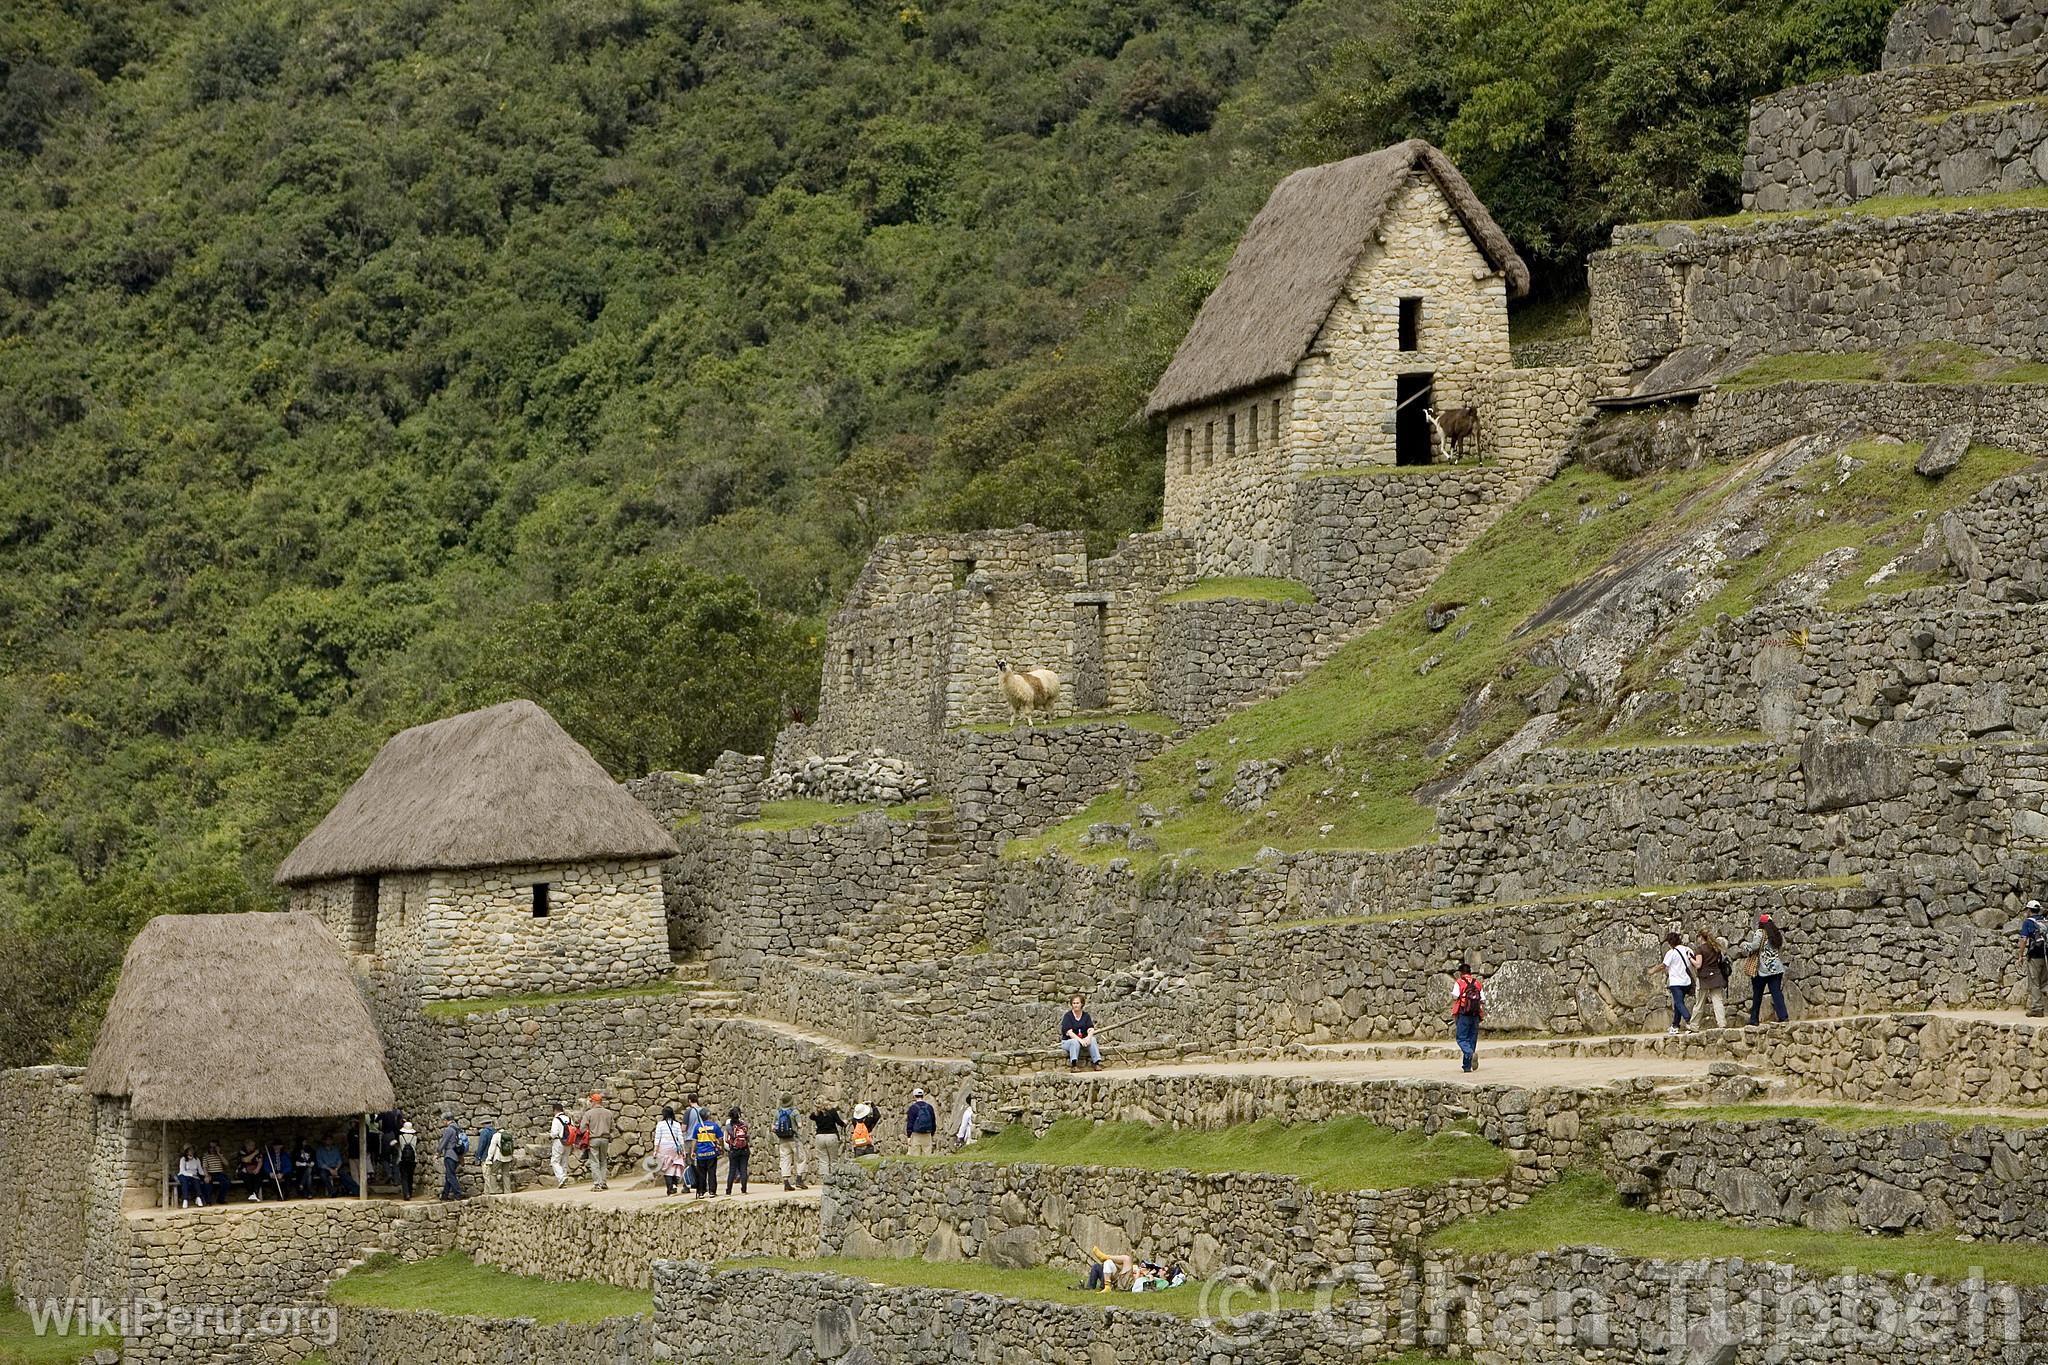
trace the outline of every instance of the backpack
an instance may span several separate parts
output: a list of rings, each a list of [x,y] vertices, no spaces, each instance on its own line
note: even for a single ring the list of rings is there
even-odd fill
[[[749,1147],[749,1136],[747,1127],[744,1122],[735,1120],[731,1124],[727,1131],[727,1146],[729,1151],[746,1151]]]
[[[458,1157],[462,1157],[468,1154],[470,1146],[466,1132],[458,1131],[455,1150]]]
[[[792,1109],[786,1107],[779,1110],[774,1120],[773,1131],[777,1138],[786,1140],[796,1138],[798,1134],[796,1114]]]
[[[589,1147],[589,1135],[587,1129],[573,1122],[565,1124],[564,1135],[565,1146],[573,1150],[583,1150]]]
[[[1454,1007],[1454,1015],[1470,1014],[1476,1018],[1483,1018],[1483,986],[1477,977],[1469,977],[1460,980],[1457,984],[1457,990]]]

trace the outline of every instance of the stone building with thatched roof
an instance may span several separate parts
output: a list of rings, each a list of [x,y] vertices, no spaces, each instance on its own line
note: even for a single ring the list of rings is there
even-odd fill
[[[1427,411],[1477,405],[1484,377],[1511,368],[1507,301],[1528,291],[1528,269],[1461,174],[1442,152],[1418,139],[1295,173],[1280,182],[1254,220],[1147,402],[1146,416],[1166,419],[1165,531],[1191,534],[1204,544],[1203,572],[1285,573],[1289,486],[1306,475],[1361,466],[1427,464],[1443,453]]]
[[[673,836],[541,707],[521,699],[419,726],[394,736],[323,821],[282,862],[275,880],[290,888],[292,908],[319,916],[372,979],[402,999],[464,999],[518,992],[550,992],[647,983],[671,972],[661,877],[661,863],[678,852]]]
[[[93,1201],[103,1212],[161,1203],[178,1150],[219,1140],[225,1151],[248,1135],[343,1134],[355,1156],[362,1117],[395,1103],[384,1050],[360,986],[336,940],[315,916],[290,912],[213,915],[162,915],[148,922],[128,948],[116,990],[82,1082],[96,1102]]]

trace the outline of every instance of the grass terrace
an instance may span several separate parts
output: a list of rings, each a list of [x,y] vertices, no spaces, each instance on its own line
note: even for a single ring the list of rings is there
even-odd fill
[[[1860,201],[1854,205],[1768,212],[1746,212],[1710,218],[1686,220],[1654,220],[1630,225],[1639,231],[1677,225],[1703,232],[1737,231],[1756,226],[1805,221],[1825,221],[1852,217],[1895,218],[1918,214],[2048,208],[2048,187],[1965,196],[1877,196]]]
[[[1178,726],[1172,718],[1156,712],[1116,712],[1095,710],[1078,712],[1054,718],[1041,718],[1033,723],[1037,729],[1058,729],[1090,724],[1120,723],[1135,729],[1170,735]],[[958,733],[1000,733],[1023,727],[1021,722],[991,722],[955,727]]]
[[[441,1019],[455,1019],[507,1009],[528,1009],[598,1000],[628,1000],[665,998],[684,992],[683,984],[673,981],[663,981],[643,985],[558,993],[534,993],[427,1002],[421,1010],[426,1017]]]
[[[1762,357],[1718,384],[1719,389],[1741,391],[1794,382],[1949,384],[1997,383],[2011,384],[2048,382],[2048,364],[2018,361],[1954,343],[1924,343],[1894,351],[1798,352]]]
[[[110,1346],[118,1350],[120,1338],[51,1332],[38,1334],[30,1314],[16,1303],[11,1286],[0,1282],[0,1365],[69,1365],[90,1358],[97,1350]]]
[[[988,1163],[1110,1166],[1150,1171],[1187,1170],[1202,1173],[1255,1172],[1298,1177],[1313,1187],[1332,1191],[1421,1187],[1463,1178],[1490,1178],[1507,1174],[1508,1155],[1469,1128],[1450,1128],[1431,1135],[1385,1128],[1357,1116],[1290,1126],[1272,1119],[1217,1129],[1174,1129],[1131,1122],[1097,1123],[1080,1119],[1058,1120],[1040,1137],[1021,1124],[1007,1127],[959,1152],[927,1158],[889,1158],[933,1164]]]
[[[825,1257],[812,1259],[760,1258],[721,1262],[718,1270],[764,1268],[796,1273],[825,1273],[864,1280],[875,1285],[969,1292],[1004,1298],[1136,1311],[1165,1312],[1191,1318],[1201,1315],[1202,1284],[1194,1279],[1174,1289],[1139,1294],[1091,1292],[1082,1287],[1087,1266],[1078,1247],[1069,1265],[1006,1270],[981,1261],[927,1261],[920,1259]],[[1318,1305],[1315,1290],[1252,1296],[1257,1310],[1276,1308],[1312,1309]],[[1254,1305],[1238,1294],[1230,1306],[1252,1312]]]
[[[1293,580],[1269,577],[1237,576],[1201,579],[1186,589],[1164,596],[1161,601],[1167,603],[1240,600],[1313,604],[1316,596],[1307,585]]]
[[[2048,1246],[1965,1241],[1931,1232],[1884,1237],[1793,1228],[1761,1228],[1650,1213],[1623,1206],[1610,1182],[1579,1172],[1543,1189],[1525,1206],[1459,1220],[1432,1236],[1429,1244],[1439,1250],[1477,1254],[1524,1254],[1594,1246],[1637,1257],[1672,1260],[1737,1258],[1784,1263],[1824,1275],[1853,1269],[1865,1273],[1926,1275],[1959,1282],[1980,1268],[1986,1280],[2048,1285]]]
[[[1639,885],[1590,891],[1566,891],[1505,901],[1479,902],[1441,907],[1418,907],[1357,916],[1329,916],[1276,921],[1259,927],[1259,932],[1336,925],[1407,923],[1440,917],[1529,906],[1570,906],[1671,898],[1700,893],[1792,888],[1842,889],[1863,885],[1861,874],[1834,877],[1720,882],[1683,885]]]
[[[544,1323],[590,1323],[621,1316],[643,1315],[652,1311],[651,1293],[592,1281],[554,1282],[476,1264],[458,1250],[425,1261],[401,1262],[387,1255],[375,1256],[330,1284],[327,1297],[334,1303],[389,1309],[504,1318],[531,1318]]]
[[[1662,1104],[1628,1111],[1640,1117],[1691,1122],[1744,1122],[1802,1120],[1816,1123],[1827,1129],[1846,1132],[1937,1123],[1962,1131],[1983,1127],[2023,1130],[2048,1128],[2048,1115],[1962,1110],[1923,1110],[1854,1105],[1746,1104],[1700,1105]]]

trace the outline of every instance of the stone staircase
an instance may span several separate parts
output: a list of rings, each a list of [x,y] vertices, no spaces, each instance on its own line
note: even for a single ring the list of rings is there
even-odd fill
[[[693,1014],[726,1016],[740,1014],[745,1003],[742,994],[720,979],[702,956],[693,953],[677,952],[672,954],[673,978],[679,988],[686,996]]]

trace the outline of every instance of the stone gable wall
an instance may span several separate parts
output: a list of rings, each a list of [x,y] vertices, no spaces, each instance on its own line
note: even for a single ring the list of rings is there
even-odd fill
[[[659,861],[610,861],[599,863],[554,864],[432,874],[417,934],[420,955],[411,972],[423,999],[466,999],[521,992],[556,992],[643,984],[665,978],[672,971]],[[532,885],[549,884],[549,915],[536,918],[531,909]],[[380,945],[388,932],[380,926]]]
[[[8,1115],[0,1134],[0,1276],[19,1298],[73,1296],[87,1287],[87,1209],[92,1197],[95,1104],[81,1084],[81,1068],[46,1066],[0,1071],[0,1112]]]
[[[1798,382],[1750,389],[1715,391],[1699,398],[1691,429],[1699,451],[1709,459],[1738,459],[1804,434],[1848,428],[1922,442],[1946,427],[1967,424],[1976,443],[1998,446],[2036,456],[2048,456],[2048,384],[1935,385],[1931,384]]]
[[[336,1341],[325,1353],[333,1365],[388,1365],[392,1362],[460,1362],[464,1365],[630,1365],[654,1365],[652,1314],[610,1318],[588,1323],[541,1323],[531,1319],[490,1318],[348,1306],[336,1310]]]
[[[1984,1126],[1962,1129],[1941,1121],[1853,1130],[1835,1129],[1810,1119],[1790,1118],[1735,1122],[1619,1115],[1604,1123],[1600,1163],[1621,1189],[1657,1213],[1754,1226],[1801,1226],[1835,1232],[1939,1231],[1979,1240],[2038,1242],[2048,1235],[2048,1192],[2039,1175],[2048,1159],[2048,1130]]]
[[[1888,30],[1882,65],[1887,69],[1909,66],[1978,62],[2027,53],[2048,52],[2048,4],[2042,0],[1910,0],[1895,12]]]

